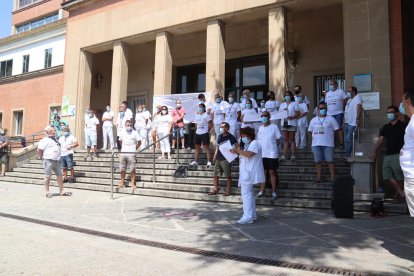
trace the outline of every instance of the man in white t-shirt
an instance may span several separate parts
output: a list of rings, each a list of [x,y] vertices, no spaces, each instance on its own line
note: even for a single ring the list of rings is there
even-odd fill
[[[228,105],[228,103],[227,102],[222,100],[222,98],[220,94],[216,94],[215,97],[215,103],[212,107],[211,112],[211,116],[213,121],[216,138],[216,141],[220,133],[220,128],[221,124],[225,121],[225,112]]]
[[[62,130],[62,135],[59,139],[59,142],[61,146],[61,159],[60,159],[62,170],[63,168],[63,181],[64,183],[68,181],[72,183],[76,182],[75,181],[75,173],[73,163],[73,159],[74,151],[73,149],[79,145],[76,139],[70,132],[69,126],[65,126]],[[71,178],[69,179],[68,180],[67,173],[69,170],[71,173]]]
[[[234,94],[235,93],[231,92],[228,95],[228,104],[225,110],[225,122],[229,124],[229,133],[233,135],[236,139],[239,135],[239,126],[238,122],[240,122],[241,110],[240,106],[235,100]]]
[[[123,132],[125,124],[127,120],[132,120],[133,118],[133,114],[131,110],[127,107],[127,102],[125,101],[123,101],[119,107],[119,110],[116,124],[117,132],[117,147],[119,152],[121,149],[121,143],[119,139],[119,135]]]
[[[88,117],[85,117],[85,143],[87,148],[87,152],[84,157],[85,161],[90,155],[91,159],[98,157],[97,156],[97,128],[99,124],[99,120],[96,117],[94,111],[90,108],[88,115]],[[93,154],[90,153],[91,147],[93,147]]]
[[[139,147],[139,143],[141,139],[137,132],[133,129],[132,124],[132,120],[126,120],[125,127],[122,133],[120,133],[119,139],[122,144],[121,154],[119,155],[120,163],[120,173],[121,179],[119,185],[120,189],[125,187],[126,170],[128,166],[130,168],[131,184],[131,188],[134,189],[136,188],[135,182],[136,176],[136,160],[134,152],[136,152],[137,148]]]
[[[102,118],[103,126],[102,124],[103,136],[103,149],[106,150],[108,146],[108,140],[109,142],[109,146],[110,150],[115,148],[114,139],[113,128],[113,124],[114,112],[112,111],[110,105],[106,106],[106,110],[103,114]]]
[[[325,100],[327,104],[327,115],[334,117],[338,124],[339,128],[338,133],[337,131],[341,149],[344,145],[343,129],[342,131],[344,113],[344,106],[348,98],[345,93],[342,89],[338,88],[338,84],[336,80],[330,80],[329,90],[326,94]]]
[[[316,169],[317,175],[315,183],[321,183],[321,179],[322,163],[325,161],[328,165],[331,177],[331,181],[334,181],[335,176],[334,155],[334,132],[339,129],[338,123],[332,116],[326,115],[327,111],[327,107],[325,103],[321,102],[318,106],[319,110],[319,115],[312,119],[309,125],[308,131],[312,133],[312,151],[314,156],[314,160],[316,164]]]
[[[348,89],[347,94],[348,100],[346,104],[345,110],[344,121],[344,134],[345,146],[346,158],[350,158],[353,147],[353,134],[356,128],[359,124],[362,112],[362,100],[358,93],[357,88],[353,86]]]
[[[252,96],[249,94],[251,93],[250,90],[247,89],[242,92],[242,100],[240,105],[241,109],[242,110],[246,109],[246,101],[249,100],[251,101],[251,108],[255,109],[256,113],[258,110],[258,105],[255,99],[250,97]]]
[[[414,118],[414,90],[410,90],[405,92],[402,98],[402,102],[399,109],[402,114],[406,114],[410,119],[408,126],[406,128],[404,138],[404,145],[400,153],[400,165],[402,170],[404,174],[404,189],[406,197],[406,201],[408,206],[411,217],[414,217]],[[414,266],[411,266],[410,269],[414,270]]]
[[[267,172],[270,176],[270,180],[272,187],[272,198],[277,200],[276,187],[277,180],[278,158],[278,146],[281,135],[278,127],[270,122],[270,113],[266,111],[261,115],[261,120],[263,124],[258,131],[257,139],[261,146],[262,150],[262,158],[265,176],[266,176],[266,181],[261,184],[260,192],[257,195],[257,197],[263,197],[265,192],[265,185],[267,181]]]
[[[61,154],[61,146],[55,137],[55,128],[52,126],[48,126],[45,128],[46,136],[39,141],[37,152],[38,158],[42,160],[44,169],[45,177],[45,190],[47,199],[53,197],[49,190],[50,180],[53,171],[55,173],[61,196],[69,196],[72,194],[64,192],[63,185],[62,172],[60,160]]]
[[[200,102],[198,112],[195,116],[194,123],[196,124],[195,147],[195,160],[190,163],[190,166],[198,166],[199,152],[202,144],[206,153],[207,161],[207,167],[211,167],[210,156],[209,145],[210,141],[209,132],[212,126],[211,118],[209,114],[206,113],[206,106]]]

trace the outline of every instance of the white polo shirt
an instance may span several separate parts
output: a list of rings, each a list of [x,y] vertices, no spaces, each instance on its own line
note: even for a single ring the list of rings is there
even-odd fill
[[[60,160],[61,155],[61,151],[60,146],[57,142],[52,139],[48,137],[43,137],[40,141],[38,145],[38,149],[43,150],[43,154],[42,158],[44,159],[57,161]]]

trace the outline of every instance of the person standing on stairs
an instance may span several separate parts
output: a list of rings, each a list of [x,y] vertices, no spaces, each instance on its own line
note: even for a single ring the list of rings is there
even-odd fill
[[[115,148],[114,139],[113,128],[113,124],[114,112],[112,111],[110,105],[106,106],[106,110],[103,114],[102,119],[103,124],[102,128],[103,136],[103,150],[107,149],[109,144],[109,149],[113,149]]]
[[[69,182],[74,183],[75,181],[75,172],[73,164],[73,159],[74,151],[73,149],[79,145],[76,139],[70,132],[69,126],[65,126],[62,130],[63,135],[59,138],[59,142],[61,146],[61,166],[63,170],[63,182],[65,183],[69,181]],[[68,180],[67,173],[69,170],[71,173],[71,178],[69,179]]]
[[[167,154],[167,158],[171,160],[171,151],[169,137],[164,139],[161,139],[164,137],[171,134],[172,126],[173,119],[172,118],[168,111],[168,107],[166,106],[162,106],[161,109],[161,115],[157,118],[156,128],[158,140],[162,140],[160,142],[161,156],[157,159],[165,159],[165,154]]]
[[[210,142],[209,132],[213,126],[212,125],[212,121],[210,115],[206,113],[206,105],[200,102],[197,114],[195,116],[194,123],[196,124],[195,147],[195,160],[190,163],[190,166],[198,166],[199,154],[201,145],[203,145],[207,158],[207,167],[211,167],[209,146]]]
[[[359,95],[356,87],[353,86],[348,89],[347,94],[348,100],[346,104],[344,116],[344,135],[345,145],[346,159],[350,157],[353,149],[353,134],[360,123],[360,119],[363,111],[362,106],[362,100]]]
[[[119,107],[119,111],[116,124],[117,132],[117,147],[119,152],[121,149],[121,143],[119,140],[119,136],[123,133],[125,124],[127,120],[132,120],[133,118],[133,114],[131,110],[127,107],[127,102],[125,101],[123,101],[121,105]]]
[[[132,120],[127,120],[125,123],[125,127],[122,133],[120,133],[119,139],[122,145],[121,148],[121,152],[119,156],[120,164],[120,171],[121,179],[119,185],[120,188],[124,188],[125,186],[126,171],[129,166],[130,171],[131,181],[131,188],[134,189],[136,188],[135,182],[136,178],[136,158],[134,154],[139,146],[140,142],[140,137],[137,132],[133,129],[132,124]]]
[[[5,176],[7,162],[8,156],[8,151],[9,139],[4,135],[6,135],[5,131],[1,126],[0,129],[0,160],[1,172],[0,176]]]
[[[55,137],[56,131],[53,126],[47,126],[45,129],[46,135],[47,136],[41,139],[38,145],[37,154],[39,159],[43,161],[43,165],[45,176],[45,190],[47,199],[53,197],[49,190],[50,180],[53,171],[55,173],[61,196],[70,196],[71,194],[64,191],[63,186],[63,182],[61,165],[60,161],[61,153],[61,146]]]
[[[217,142],[218,136],[219,138],[221,125],[225,120],[225,111],[228,105],[229,105],[228,102],[224,101],[219,93],[218,92],[215,96],[215,104],[212,106],[211,111],[211,116],[213,121],[215,134],[216,140]]]
[[[98,157],[97,156],[97,128],[99,124],[99,121],[95,115],[94,111],[90,108],[87,119],[86,117],[85,120],[85,143],[87,148],[87,152],[84,157],[85,161],[90,155],[91,159]],[[93,148],[93,154],[90,153],[91,149],[92,146]]]
[[[280,156],[279,160],[286,160],[286,158],[289,146],[290,144],[291,155],[290,160],[295,161],[295,149],[296,151],[295,137],[297,129],[297,119],[300,115],[299,105],[294,101],[294,97],[291,91],[286,91],[284,95],[285,102],[280,105],[280,110],[283,110],[287,112],[287,116],[282,122],[281,130],[282,130],[284,144],[283,147],[283,155]]]
[[[240,105],[235,100],[233,91],[228,94],[228,104],[225,111],[225,122],[229,124],[229,132],[237,139],[238,135],[239,137],[239,132],[238,121],[240,121],[241,111]]]
[[[239,224],[248,224],[252,223],[257,219],[256,210],[256,203],[253,189],[254,185],[257,185],[265,181],[264,169],[262,159],[262,149],[259,142],[255,140],[255,133],[254,129],[250,127],[247,127],[240,130],[241,140],[240,147],[231,150],[232,153],[239,154],[240,165],[239,166],[239,178],[238,185],[241,189],[241,193],[243,204],[243,216],[236,222]]]
[[[186,112],[179,99],[177,99],[176,102],[176,108],[172,110],[173,126],[172,145],[172,149],[173,147],[174,149],[177,142],[177,147],[179,147],[180,140],[181,142],[182,149],[185,149],[184,124],[184,118],[186,114]]]
[[[327,106],[327,115],[334,117],[337,122],[339,129],[337,132],[340,144],[339,146],[342,150],[344,146],[343,126],[344,116],[344,106],[347,102],[348,98],[344,91],[338,87],[338,82],[335,80],[331,80],[329,86],[329,90],[326,94],[326,99],[325,99]]]

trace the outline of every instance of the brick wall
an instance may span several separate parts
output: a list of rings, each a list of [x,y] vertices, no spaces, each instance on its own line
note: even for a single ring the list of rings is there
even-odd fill
[[[48,123],[48,117],[50,105],[55,104],[61,105],[61,101],[63,92],[63,73],[62,71],[48,75],[35,77],[31,79],[27,79],[9,83],[0,83],[0,110],[3,114],[3,126],[9,130],[9,136],[12,130],[13,110],[20,109],[24,109],[23,136],[26,136],[45,128]]]
[[[49,0],[45,1],[42,1],[26,8],[23,8],[12,13],[12,25],[18,25],[25,22],[30,21],[35,18],[37,18],[45,16],[58,11],[61,7],[62,0]]]

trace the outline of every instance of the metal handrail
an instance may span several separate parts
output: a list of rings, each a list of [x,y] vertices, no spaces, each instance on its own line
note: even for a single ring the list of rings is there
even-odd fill
[[[360,127],[361,123],[362,123],[362,128],[365,128],[365,110],[362,110],[362,122],[361,121],[359,125],[357,125],[353,133],[352,150],[352,156],[355,157],[355,132],[357,132],[358,143],[361,143],[360,137],[361,137],[360,133],[361,125]]]
[[[12,136],[9,138],[9,142],[8,151],[11,152],[12,148],[12,142],[19,141],[21,141],[23,139],[26,141],[28,141],[30,137],[31,145],[34,145],[35,143],[35,137],[38,136],[44,132],[44,130],[40,130],[42,131],[38,131],[30,135],[26,136]]]
[[[167,135],[158,140],[155,141],[137,152],[112,152],[111,157],[111,199],[113,199],[113,192],[114,172],[114,156],[117,154],[133,154],[135,155],[140,153],[146,150],[151,147],[153,147],[153,183],[155,183],[155,150],[156,146],[155,145],[161,141],[173,135],[171,133]],[[177,164],[179,164],[179,143],[177,143]],[[178,134],[177,132],[177,136],[178,138]]]

